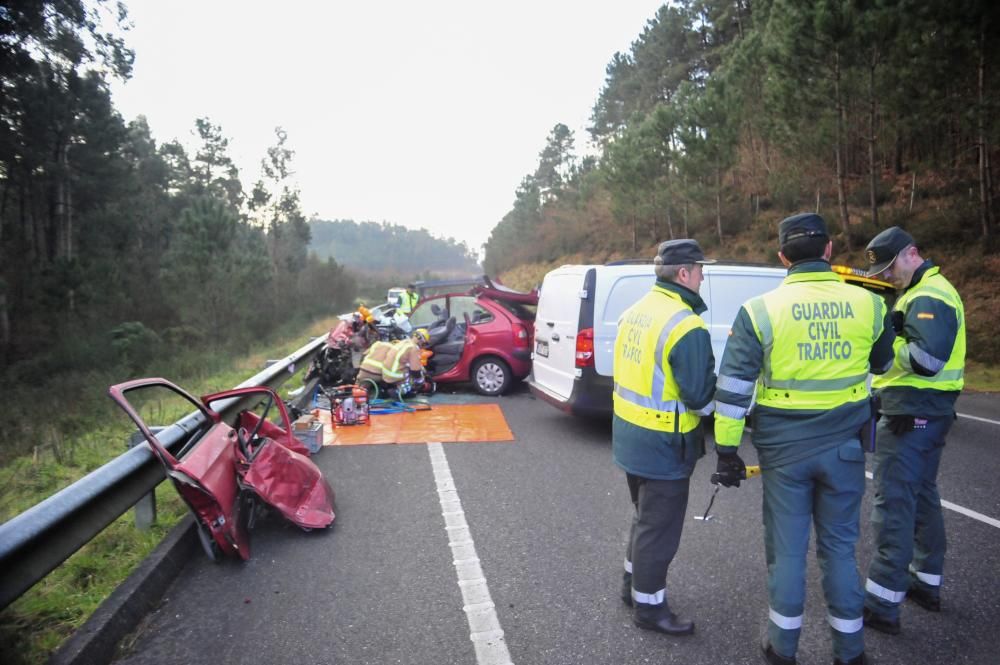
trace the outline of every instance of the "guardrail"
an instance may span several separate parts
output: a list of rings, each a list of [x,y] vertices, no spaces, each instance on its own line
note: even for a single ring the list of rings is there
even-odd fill
[[[50,497],[0,526],[0,610],[34,585],[155,488],[165,477],[163,466],[155,459],[147,444],[135,447]],[[235,387],[267,386],[276,389],[304,365],[309,363],[324,344],[326,337],[319,337]],[[156,436],[171,452],[175,452],[185,440],[203,424],[203,416],[196,412],[161,430]],[[232,398],[212,405],[227,422],[242,409],[251,407],[260,397]]]

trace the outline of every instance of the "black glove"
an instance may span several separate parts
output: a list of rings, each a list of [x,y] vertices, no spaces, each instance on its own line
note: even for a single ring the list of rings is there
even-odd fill
[[[897,335],[903,332],[905,320],[905,313],[901,311],[896,310],[891,312],[891,322],[893,330]]]
[[[913,430],[914,428],[914,417],[907,415],[889,415],[887,418],[887,429],[896,436],[900,436]]]
[[[746,468],[745,464],[738,454],[734,452],[725,454],[719,453],[717,460],[717,472],[713,475],[712,480],[717,482],[725,487],[739,487],[741,480],[746,478]]]

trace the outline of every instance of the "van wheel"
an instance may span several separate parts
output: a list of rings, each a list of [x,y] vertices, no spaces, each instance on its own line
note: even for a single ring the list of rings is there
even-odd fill
[[[473,364],[471,370],[472,382],[479,393],[489,396],[496,396],[504,393],[510,386],[512,379],[511,369],[503,360],[493,357],[485,357],[476,360]]]

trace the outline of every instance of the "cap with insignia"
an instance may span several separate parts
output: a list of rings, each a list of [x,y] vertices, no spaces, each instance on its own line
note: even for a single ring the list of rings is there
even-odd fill
[[[882,273],[894,263],[899,253],[908,246],[915,244],[914,238],[898,226],[893,226],[881,232],[870,241],[866,248],[866,256],[870,265],[866,276],[872,277]]]

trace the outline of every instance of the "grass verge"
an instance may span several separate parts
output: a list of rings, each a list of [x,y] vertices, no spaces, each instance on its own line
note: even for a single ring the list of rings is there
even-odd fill
[[[156,489],[158,521],[148,532],[135,529],[131,511],[121,516],[105,530],[7,608],[0,612],[0,662],[9,665],[41,665],[58,646],[78,628],[184,516],[187,510],[172,486],[164,482]],[[72,412],[74,408],[83,410],[94,403],[94,399],[76,400],[52,400],[52,408],[58,408],[74,419],[76,426],[69,435],[49,430],[43,443],[32,447],[30,453],[12,457],[0,471],[0,521],[7,521],[124,452],[126,440],[135,428],[120,411],[111,418],[107,416],[118,408],[99,409],[97,413]],[[288,329],[240,356],[212,354],[209,362],[201,353],[176,359],[149,370],[149,375],[166,377],[195,395],[231,388],[260,371],[268,358],[281,358],[301,347],[307,340],[300,327],[295,331]],[[108,385],[130,377],[93,375],[90,384],[81,389],[104,396]],[[313,336],[326,332],[333,324],[333,317],[310,324],[307,334]],[[304,367],[284,384],[290,388],[299,387]],[[6,398],[8,408],[17,408],[16,397]]]
[[[1000,392],[1000,366],[981,363],[973,361],[968,361],[965,371],[965,389],[974,392]]]

